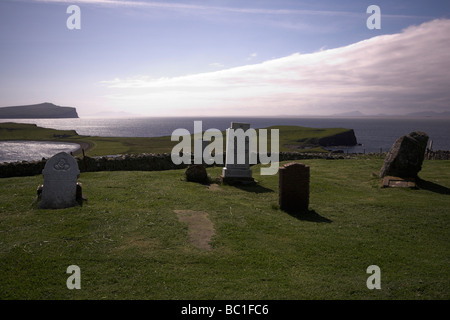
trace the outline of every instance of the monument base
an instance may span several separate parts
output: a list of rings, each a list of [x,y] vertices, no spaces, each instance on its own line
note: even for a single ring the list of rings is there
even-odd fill
[[[38,203],[38,207],[42,209],[56,209],[67,208],[77,206],[77,205],[82,206],[83,202],[83,201],[87,201],[87,198],[83,195],[82,190],[82,185],[79,181],[76,184],[76,193],[75,199],[76,203],[74,202],[65,205],[61,207],[55,207],[49,206],[44,202],[42,202],[42,193],[44,188],[43,184],[38,185],[37,190],[37,195],[36,200]]]
[[[248,184],[255,183],[255,181],[253,177],[252,178],[252,173],[251,169],[238,169],[232,168],[232,169],[224,167],[222,171],[222,175],[220,177],[221,182],[228,184]]]
[[[416,184],[415,179],[411,178],[410,179],[406,179],[398,177],[391,176],[387,176],[383,178],[383,182],[382,183],[384,188],[389,187],[409,188],[415,188]]]
[[[220,181],[223,183],[231,185],[244,184],[255,184],[256,182],[253,177],[232,177],[230,176],[226,177],[222,175],[220,177]]]

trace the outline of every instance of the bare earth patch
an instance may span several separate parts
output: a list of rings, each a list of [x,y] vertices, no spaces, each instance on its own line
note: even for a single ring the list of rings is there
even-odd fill
[[[208,215],[206,212],[187,210],[174,210],[180,222],[185,223],[188,225],[189,238],[192,244],[197,247],[201,249],[207,250],[211,250],[210,242],[211,238],[215,233],[213,224],[208,217]]]
[[[156,239],[148,239],[142,236],[134,236],[132,237],[126,238],[121,246],[117,247],[116,250],[120,251],[129,249],[130,248],[136,248],[140,250],[140,251],[147,252],[150,250],[155,249],[160,247],[160,242]]]
[[[209,190],[214,191],[219,191],[221,190],[218,184],[210,184],[208,187]]]

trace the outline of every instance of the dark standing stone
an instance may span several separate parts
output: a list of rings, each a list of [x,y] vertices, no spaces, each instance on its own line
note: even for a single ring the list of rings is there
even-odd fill
[[[193,164],[195,165],[190,165],[185,172],[187,181],[203,183],[206,183],[208,180],[207,172],[205,166],[201,164]]]
[[[299,163],[293,162],[285,165],[279,169],[279,205],[282,210],[289,212],[308,212],[309,201],[310,166]]]
[[[380,178],[387,176],[391,176],[405,178],[405,179],[416,178],[418,173],[421,169],[425,154],[428,138],[427,133],[416,131],[401,137],[396,140],[387,155],[379,174]]]

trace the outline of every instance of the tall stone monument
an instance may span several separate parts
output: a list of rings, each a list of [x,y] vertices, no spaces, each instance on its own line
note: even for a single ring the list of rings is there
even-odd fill
[[[226,147],[225,166],[223,169],[221,178],[223,182],[232,184],[237,183],[254,183],[254,181],[250,167],[250,135],[246,135],[244,141],[242,141],[235,136],[235,130],[242,129],[245,134],[250,128],[250,124],[246,123],[231,122],[231,127],[226,130]],[[242,151],[241,144],[244,143],[244,154]]]
[[[47,162],[42,173],[44,177],[44,184],[42,189],[41,200],[38,204],[38,208],[49,209],[59,209],[71,207],[78,205],[77,198],[77,179],[80,173],[77,161],[72,156],[65,152],[62,152],[55,155],[50,159]]]

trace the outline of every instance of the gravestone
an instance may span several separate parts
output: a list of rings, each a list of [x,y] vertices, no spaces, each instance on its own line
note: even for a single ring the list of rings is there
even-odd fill
[[[249,156],[250,143],[248,137],[245,137],[245,148],[244,163],[238,163],[238,139],[231,134],[231,130],[241,129],[245,132],[250,128],[250,124],[246,123],[242,123],[232,122],[231,127],[226,130],[226,145],[225,166],[222,171],[222,175],[221,178],[223,182],[232,184],[237,183],[253,183],[254,181],[250,167]]]
[[[293,162],[282,166],[284,167],[279,168],[279,205],[282,210],[295,213],[308,211],[309,203],[310,167],[304,164]]]
[[[38,204],[38,208],[49,209],[59,209],[71,207],[78,205],[77,198],[77,179],[80,173],[77,161],[72,156],[65,152],[62,152],[55,155],[50,159],[46,163],[43,171],[44,181],[40,197],[42,198]],[[82,192],[78,189],[78,193]],[[78,188],[82,186],[80,184]]]
[[[428,138],[427,133],[416,131],[401,137],[396,140],[387,155],[385,159],[379,175],[382,178],[388,176],[399,177],[407,180],[417,178],[417,174],[421,169],[425,154]]]

